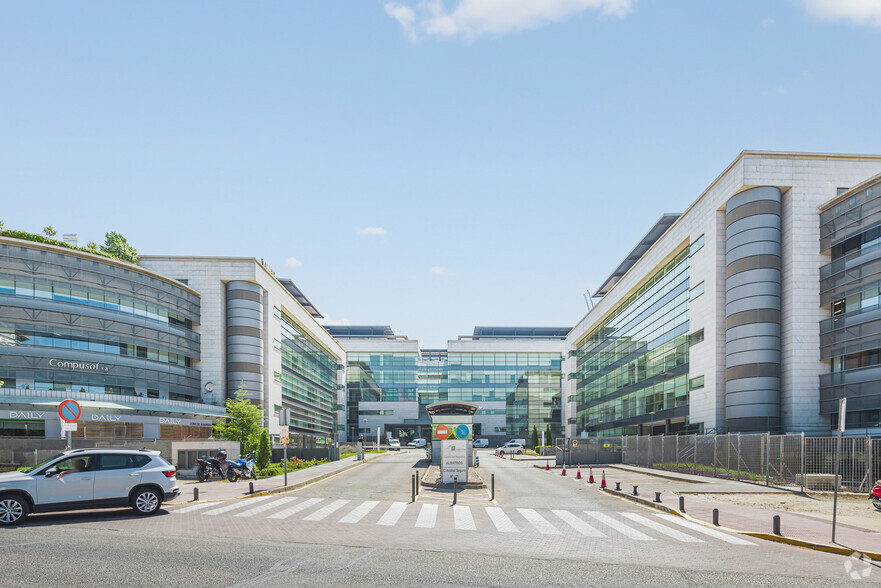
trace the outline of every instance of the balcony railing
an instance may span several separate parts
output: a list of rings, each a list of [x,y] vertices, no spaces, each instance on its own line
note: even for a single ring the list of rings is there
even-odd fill
[[[13,388],[0,388],[0,402],[28,401],[55,400],[73,399],[79,401],[111,402],[126,405],[133,409],[169,412],[179,412],[215,416],[221,416],[225,414],[225,407],[202,403],[116,394],[108,394],[88,393],[63,390],[44,390]]]

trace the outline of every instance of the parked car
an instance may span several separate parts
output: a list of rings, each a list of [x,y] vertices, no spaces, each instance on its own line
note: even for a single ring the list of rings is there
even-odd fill
[[[28,470],[0,473],[0,526],[9,526],[22,523],[30,513],[35,513],[110,507],[131,507],[139,515],[155,514],[163,502],[177,497],[180,493],[177,483],[175,467],[162,457],[159,451],[140,449],[119,449],[101,448],[66,451]]]
[[[418,438],[411,441],[407,444],[408,447],[423,448],[427,445],[426,439],[422,438]]]
[[[488,439],[482,438],[478,439],[475,439],[473,443],[473,447],[476,448],[484,448],[488,447],[489,444]]]
[[[526,446],[526,439],[518,438],[512,438],[514,439],[510,439],[507,443],[516,443],[521,445]]]
[[[509,442],[496,449],[495,453],[500,456],[504,456],[506,454],[522,454],[525,449],[524,444],[518,443]]]
[[[401,447],[401,445],[400,440],[396,439],[389,439],[388,442],[389,450],[392,451],[399,451]]]

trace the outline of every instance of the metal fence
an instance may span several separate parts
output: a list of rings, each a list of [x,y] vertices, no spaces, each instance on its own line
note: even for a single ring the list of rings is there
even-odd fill
[[[772,485],[797,487],[803,490],[832,491],[835,486],[836,437],[807,437],[803,435],[730,434],[726,435],[690,435],[621,437],[621,463],[672,471]],[[839,490],[853,492],[869,492],[875,480],[881,478],[881,439],[865,437],[846,437],[841,439],[841,458],[839,470]]]

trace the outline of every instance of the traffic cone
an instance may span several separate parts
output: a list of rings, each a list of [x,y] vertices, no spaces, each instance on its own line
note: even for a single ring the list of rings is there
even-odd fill
[[[566,468],[565,463],[563,463],[562,476],[566,476]]]
[[[604,470],[602,472],[601,488],[605,488],[607,487],[606,482]]]
[[[550,467],[549,469],[549,460],[546,460],[546,471],[549,471]]]
[[[589,483],[594,483],[594,477],[592,473],[592,466],[590,467],[589,476]]]
[[[580,464],[578,464],[577,474],[576,479],[578,480],[582,479],[582,477],[580,469]]]

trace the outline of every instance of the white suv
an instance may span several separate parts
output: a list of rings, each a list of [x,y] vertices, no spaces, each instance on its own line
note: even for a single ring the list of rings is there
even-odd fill
[[[156,451],[150,450],[100,448],[66,451],[26,471],[0,473],[0,526],[11,526],[23,522],[30,513],[131,506],[137,514],[146,515],[155,513],[164,501],[177,497],[180,493],[177,483],[175,468]]]

